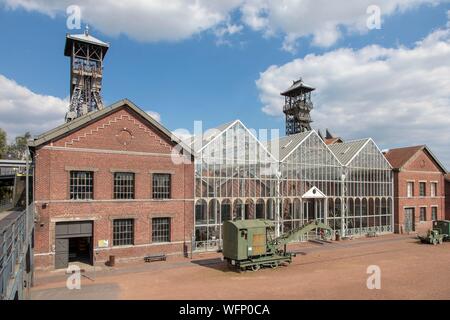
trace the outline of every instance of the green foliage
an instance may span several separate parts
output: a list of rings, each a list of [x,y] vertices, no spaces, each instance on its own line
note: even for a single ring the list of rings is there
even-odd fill
[[[4,130],[0,128],[0,158],[3,158],[19,160],[24,160],[26,157],[26,152],[28,147],[27,145],[29,139],[30,141],[31,137],[30,132],[26,132],[24,135],[16,137],[13,143],[8,145],[7,140],[7,135]]]
[[[4,158],[6,155],[8,147],[7,142],[7,136],[6,132],[2,129],[0,127],[0,158]]]
[[[25,160],[26,157],[27,143],[31,136],[30,132],[26,132],[23,136],[17,136],[15,139],[14,143],[9,146],[8,149],[8,157],[11,159],[21,160]]]

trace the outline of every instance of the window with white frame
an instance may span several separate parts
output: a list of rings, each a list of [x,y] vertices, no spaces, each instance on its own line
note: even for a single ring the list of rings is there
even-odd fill
[[[437,217],[437,209],[439,208],[435,207],[433,207],[431,208],[432,212],[432,220],[434,221],[438,220]]]
[[[116,172],[118,173],[114,173],[114,199],[134,199],[135,183],[135,177],[134,173],[130,173]]]
[[[152,186],[153,192],[153,199],[170,199],[171,195],[171,174],[166,174],[157,173],[153,174],[153,182]]]
[[[170,218],[153,218],[152,221],[152,242],[157,243],[166,242],[170,242]]]
[[[421,207],[420,210],[420,220],[421,222],[426,221],[426,207]]]
[[[426,183],[424,182],[419,182],[419,196],[421,197],[425,197],[426,195]]]
[[[411,198],[412,197],[414,196],[414,182],[407,182],[407,197]]]
[[[87,171],[70,171],[70,183],[69,187],[70,191],[70,200],[80,200],[93,199],[93,172]]]
[[[113,246],[134,245],[134,219],[117,219],[113,221]]]
[[[431,185],[431,197],[436,197],[437,195],[437,184],[436,182],[432,182]]]

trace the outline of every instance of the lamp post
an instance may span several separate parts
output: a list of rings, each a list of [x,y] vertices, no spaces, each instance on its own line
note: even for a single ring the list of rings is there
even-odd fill
[[[345,198],[345,186],[346,174],[344,173],[342,173],[341,178],[341,229],[340,234],[341,232],[341,237],[344,237],[345,235],[345,230],[344,226],[345,220],[344,214],[345,216],[345,202],[344,204]]]
[[[281,176],[281,172],[279,169],[276,173],[277,181],[277,185],[276,204],[276,225],[275,236],[278,237],[280,236],[281,223],[280,222],[280,192]]]

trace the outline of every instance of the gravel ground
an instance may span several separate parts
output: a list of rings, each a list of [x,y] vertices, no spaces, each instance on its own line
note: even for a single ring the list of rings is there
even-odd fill
[[[409,236],[389,235],[379,237],[340,241],[328,244],[303,243],[290,246],[291,250],[298,253],[292,264],[274,269],[263,269],[256,272],[239,273],[229,269],[220,254],[214,253],[196,255],[193,260],[182,258],[174,258],[164,262],[145,263],[141,262],[121,264],[113,268],[99,267],[87,269],[82,278],[80,290],[67,290],[66,285],[67,275],[62,271],[36,272],[35,286],[32,290],[32,299],[202,299],[380,299],[450,299],[450,242],[436,246],[420,244],[417,240]],[[367,269],[370,265],[379,266],[381,271],[381,289],[369,290],[366,285],[368,276]]]

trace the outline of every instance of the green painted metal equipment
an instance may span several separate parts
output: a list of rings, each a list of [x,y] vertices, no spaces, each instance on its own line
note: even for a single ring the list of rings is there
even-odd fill
[[[254,220],[247,220],[225,221],[223,225],[223,252],[224,258],[231,265],[243,270],[249,269],[256,271],[263,267],[270,267],[274,268],[283,263],[291,263],[295,254],[286,251],[286,244],[311,231],[318,229],[322,238],[326,239],[331,238],[332,230],[329,226],[318,221],[313,221],[302,226],[285,233],[278,237],[274,237],[274,222],[270,220],[256,219]]]
[[[450,241],[450,221],[446,220],[440,220],[436,221],[433,221],[433,229],[429,230],[428,231],[426,236],[419,236],[420,241],[423,243],[434,244],[432,245],[442,244],[443,241]]]

